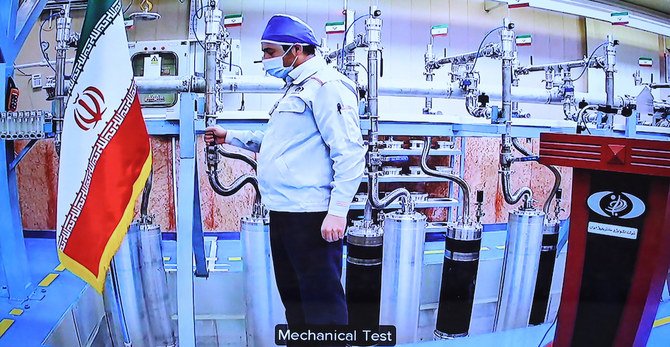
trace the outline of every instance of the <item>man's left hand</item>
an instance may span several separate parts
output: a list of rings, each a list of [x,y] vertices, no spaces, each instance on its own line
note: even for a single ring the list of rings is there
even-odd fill
[[[346,218],[337,216],[328,213],[323,222],[321,227],[321,231],[323,239],[329,242],[337,241],[343,238],[346,227]]]

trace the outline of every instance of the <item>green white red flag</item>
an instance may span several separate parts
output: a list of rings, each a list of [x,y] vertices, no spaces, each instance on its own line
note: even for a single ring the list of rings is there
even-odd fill
[[[99,292],[103,291],[107,270],[127,231],[133,217],[135,203],[145,184],[150,171],[152,162],[149,138],[142,115],[131,65],[120,0],[89,0],[71,78],[70,93],[65,109],[58,186],[57,241],[59,259],[66,268],[87,282]]]

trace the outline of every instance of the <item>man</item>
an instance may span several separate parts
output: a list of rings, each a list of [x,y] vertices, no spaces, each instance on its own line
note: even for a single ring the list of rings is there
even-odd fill
[[[347,310],[344,292],[340,281],[342,269],[342,240],[346,226],[346,215],[363,173],[365,152],[359,124],[356,90],[354,84],[344,76],[326,65],[325,60],[314,53],[317,42],[312,29],[300,19],[286,15],[275,15],[269,21],[262,36],[263,65],[267,74],[286,80],[285,94],[270,111],[271,118],[265,131],[238,131],[212,127],[206,129],[205,142],[229,143],[258,153],[258,179],[263,202],[270,211],[270,237],[275,276],[289,326],[309,324],[347,324]]]

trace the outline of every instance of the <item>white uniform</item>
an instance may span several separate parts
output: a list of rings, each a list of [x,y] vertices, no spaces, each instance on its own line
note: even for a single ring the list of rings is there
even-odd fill
[[[295,212],[312,212],[327,211],[331,214],[344,217],[361,181],[364,170],[364,159],[366,151],[362,139],[358,114],[357,97],[353,83],[343,75],[328,66],[320,56],[314,56],[289,73],[285,95],[278,101],[270,112],[271,118],[265,131],[247,131],[229,130],[226,137],[226,143],[258,152],[258,179],[263,203],[270,211]]]

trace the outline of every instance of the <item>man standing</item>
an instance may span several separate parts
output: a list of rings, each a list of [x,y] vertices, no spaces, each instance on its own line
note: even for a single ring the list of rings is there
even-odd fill
[[[344,292],[340,281],[342,270],[342,240],[346,226],[346,216],[352,199],[358,188],[364,169],[365,150],[361,134],[357,109],[357,96],[354,84],[344,76],[326,65],[325,61],[315,53],[317,42],[312,29],[300,19],[286,15],[275,15],[269,20],[261,39],[264,69],[269,75],[286,80],[285,94],[270,111],[271,118],[265,131],[240,131],[211,127],[206,129],[205,142],[229,143],[258,153],[258,179],[263,202],[270,211],[270,237],[275,276],[289,326],[309,324],[347,324],[347,310]]]

